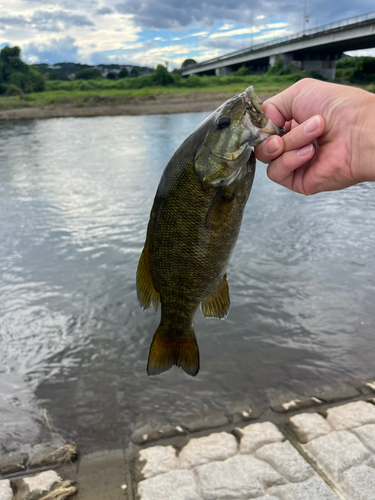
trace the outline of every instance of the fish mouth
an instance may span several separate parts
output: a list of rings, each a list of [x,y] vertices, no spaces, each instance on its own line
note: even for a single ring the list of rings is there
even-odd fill
[[[246,113],[249,115],[253,125],[259,129],[266,134],[270,135],[274,135],[283,136],[286,131],[284,127],[280,128],[270,120],[266,114],[262,111],[261,106],[263,103],[259,97],[255,94],[253,86],[249,86],[244,93],[244,100]]]

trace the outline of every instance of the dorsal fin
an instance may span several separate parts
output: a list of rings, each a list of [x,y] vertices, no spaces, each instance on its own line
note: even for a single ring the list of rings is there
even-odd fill
[[[230,306],[230,298],[228,285],[227,280],[227,275],[225,274],[220,284],[208,298],[201,302],[201,312],[204,317],[208,317],[222,319],[226,318],[228,314]]]
[[[151,278],[149,262],[148,255],[148,247],[147,240],[139,261],[137,270],[136,279],[137,294],[138,298],[140,304],[143,309],[147,309],[152,303],[156,311],[158,308],[160,299],[160,295],[156,291]]]

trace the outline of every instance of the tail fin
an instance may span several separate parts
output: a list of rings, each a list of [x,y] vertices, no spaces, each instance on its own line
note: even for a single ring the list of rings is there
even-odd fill
[[[168,370],[174,365],[180,367],[188,374],[192,376],[198,375],[199,367],[199,351],[193,327],[191,327],[190,336],[183,338],[179,337],[172,339],[170,333],[166,336],[164,327],[160,325],[154,335],[150,348],[147,369],[148,375],[157,375]]]

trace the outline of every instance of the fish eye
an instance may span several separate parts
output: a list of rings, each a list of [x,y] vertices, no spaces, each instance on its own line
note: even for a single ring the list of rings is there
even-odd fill
[[[217,123],[217,126],[219,130],[225,129],[226,128],[230,125],[231,121],[229,117],[225,116],[221,116],[223,117],[220,117]]]

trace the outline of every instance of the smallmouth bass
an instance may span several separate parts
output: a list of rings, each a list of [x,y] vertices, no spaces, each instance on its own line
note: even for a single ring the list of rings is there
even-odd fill
[[[138,299],[142,308],[147,309],[152,303],[156,310],[161,303],[161,320],[152,340],[148,360],[147,371],[149,375],[157,375],[176,365],[194,377],[199,372],[199,352],[193,325],[193,317],[199,305],[203,316],[223,319],[228,315],[230,300],[226,270],[239,233],[244,209],[252,186],[255,170],[255,157],[252,148],[271,135],[282,135],[284,131],[275,125],[261,110],[261,102],[255,94],[252,86],[226,101],[189,135],[172,156],[162,175],[151,211],[144,248],[138,266],[136,279]]]

